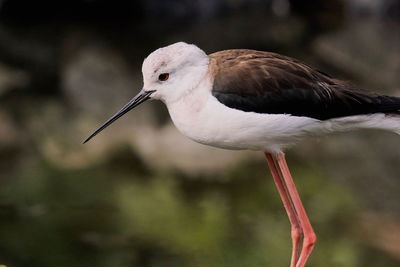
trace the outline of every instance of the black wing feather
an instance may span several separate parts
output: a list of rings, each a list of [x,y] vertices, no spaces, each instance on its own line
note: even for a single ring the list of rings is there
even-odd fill
[[[294,59],[277,54],[250,50],[228,50],[209,55],[215,76],[212,93],[220,102],[229,107],[249,112],[276,114],[290,114],[294,116],[305,116],[321,120],[346,116],[376,113],[399,113],[400,107],[400,98],[380,95],[357,89],[341,81],[337,80]]]

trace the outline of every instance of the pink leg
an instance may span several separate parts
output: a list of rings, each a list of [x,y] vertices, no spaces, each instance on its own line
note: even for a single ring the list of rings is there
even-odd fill
[[[302,229],[300,225],[299,220],[293,206],[293,204],[283,183],[282,178],[279,173],[278,168],[274,160],[273,156],[269,153],[265,152],[265,156],[266,156],[269,167],[275,183],[280,195],[289,218],[291,225],[292,249],[292,254],[290,267],[295,267],[297,262],[300,246],[299,248],[299,244],[302,234]]]
[[[297,263],[296,267],[303,267],[311,253],[313,248],[316,241],[316,237],[306,213],[299,196],[291,175],[285,159],[285,154],[281,153],[277,155],[277,163],[279,164],[288,192],[298,216],[299,221],[304,233],[303,244],[299,259]]]

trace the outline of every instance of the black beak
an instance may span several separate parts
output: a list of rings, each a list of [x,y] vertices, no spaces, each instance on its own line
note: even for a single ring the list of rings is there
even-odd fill
[[[139,93],[132,99],[119,111],[113,116],[94,132],[82,143],[84,144],[87,142],[107,127],[119,118],[135,107],[142,103],[150,98],[151,94],[155,92],[155,90],[151,91],[143,91],[143,90]]]

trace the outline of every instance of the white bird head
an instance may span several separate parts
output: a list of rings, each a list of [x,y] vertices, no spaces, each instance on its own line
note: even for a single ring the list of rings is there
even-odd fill
[[[118,112],[107,121],[83,142],[85,143],[119,118],[138,105],[149,99],[157,99],[162,100],[165,104],[175,102],[195,88],[196,88],[207,72],[208,68],[209,58],[201,49],[194,45],[181,42],[180,42],[158,49],[153,52],[144,60],[142,68],[144,86],[142,90]]]
[[[195,45],[179,42],[166,47],[160,48],[153,52],[144,60],[142,68],[144,86],[143,91],[154,91],[150,98],[161,100],[166,103],[177,101],[177,100],[197,86],[204,76],[208,69],[209,60],[207,55],[199,48]]]

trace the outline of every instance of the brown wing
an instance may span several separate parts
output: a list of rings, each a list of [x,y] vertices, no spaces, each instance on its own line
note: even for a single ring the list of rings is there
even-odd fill
[[[224,50],[210,55],[210,72],[214,74],[214,79],[212,93],[219,101],[229,107],[251,112],[278,114],[290,114],[296,116],[306,116],[322,120],[336,117],[381,112],[398,112],[400,108],[400,99],[392,97],[378,95],[356,89],[341,81],[332,78],[327,75],[308,66],[292,58],[273,53],[250,50]]]

